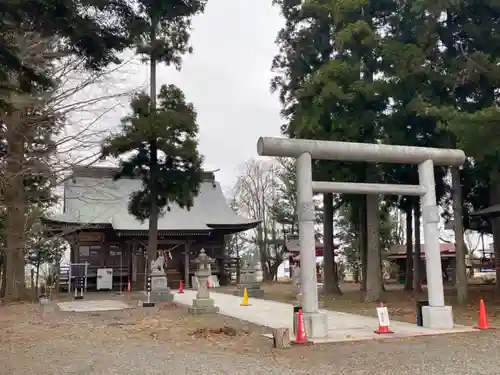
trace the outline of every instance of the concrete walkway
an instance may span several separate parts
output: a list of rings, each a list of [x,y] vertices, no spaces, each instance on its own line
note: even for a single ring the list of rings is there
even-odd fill
[[[329,333],[328,338],[312,340],[317,343],[326,342],[355,341],[360,340],[396,338],[418,336],[465,332],[475,331],[472,327],[458,326],[451,330],[437,330],[420,327],[416,325],[402,322],[391,321],[390,325],[393,335],[378,335],[373,332],[378,327],[378,321],[376,317],[374,307],[374,317],[369,317],[333,311],[323,310],[328,316],[328,323]],[[293,322],[293,305],[269,300],[249,298],[249,306],[240,306],[242,299],[228,294],[216,293],[211,291],[210,294],[216,304],[220,309],[221,314],[271,328],[283,328],[288,327],[292,332]],[[196,291],[185,290],[183,295],[175,291],[175,301],[182,304],[191,305],[193,300],[196,296]]]
[[[74,312],[91,312],[104,311],[121,310],[126,309],[131,307],[125,303],[121,301],[115,300],[74,300],[76,301],[61,302],[57,304],[61,311]]]

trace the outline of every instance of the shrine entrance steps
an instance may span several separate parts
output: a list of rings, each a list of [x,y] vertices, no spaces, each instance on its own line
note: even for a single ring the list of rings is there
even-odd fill
[[[365,316],[325,310],[328,318],[328,338],[312,339],[313,342],[318,343],[398,338],[477,331],[471,327],[459,326],[449,330],[439,330],[420,327],[414,324],[395,321],[391,320],[390,327],[394,334],[388,335],[378,335],[374,333],[378,326],[378,322],[374,305],[374,317]],[[242,299],[236,296],[213,292],[211,288],[210,295],[215,305],[219,307],[221,314],[271,328],[289,328],[292,332],[293,322],[293,305],[274,301],[254,298],[249,298],[249,306],[240,306]],[[190,290],[184,290],[184,294],[179,294],[173,290],[175,301],[181,304],[190,305],[196,296],[196,291]]]

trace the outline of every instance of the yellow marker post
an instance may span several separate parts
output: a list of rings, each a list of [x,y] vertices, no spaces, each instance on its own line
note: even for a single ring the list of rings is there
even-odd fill
[[[240,305],[241,306],[250,306],[250,304],[248,302],[248,293],[246,288],[244,288],[243,301]]]

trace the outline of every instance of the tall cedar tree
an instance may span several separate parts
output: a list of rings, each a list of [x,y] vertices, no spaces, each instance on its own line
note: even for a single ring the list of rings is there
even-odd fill
[[[280,3],[284,15],[290,18],[277,40],[280,45],[280,55],[275,59],[274,66],[282,76],[273,82],[274,87],[279,89],[284,107],[283,113],[286,117],[288,123],[282,129],[285,134],[293,138],[309,138],[342,141],[374,142],[379,138],[379,123],[387,104],[387,99],[382,91],[383,85],[374,77],[378,69],[376,55],[376,50],[380,36],[377,31],[379,19],[383,19],[386,2],[356,1],[336,1],[310,0],[301,5],[296,2],[284,1]],[[377,166],[349,163],[318,163],[315,178],[366,182],[377,177]],[[366,211],[363,203],[360,208],[365,212],[360,219],[366,223]],[[331,200],[324,200],[330,205]],[[325,238],[328,243],[333,242]]]
[[[426,147],[449,147],[454,145],[447,143],[451,135],[438,128],[438,124],[434,117],[418,111],[420,101],[441,102],[449,100],[443,92],[438,73],[434,69],[440,54],[436,44],[435,36],[426,32],[425,17],[413,11],[413,3],[403,3],[399,10],[388,17],[386,36],[381,44],[381,53],[383,57],[382,71],[387,79],[387,91],[392,99],[388,108],[388,115],[384,124],[384,143]],[[411,290],[414,283],[417,290],[421,290],[423,266],[419,252],[414,252],[411,244],[412,233],[407,233],[407,260],[405,289]],[[418,184],[418,169],[416,165],[386,165],[382,165],[384,172],[384,179],[387,183]],[[401,197],[388,197],[388,203],[395,204],[406,213],[407,220],[415,219],[415,248],[420,248],[420,230],[419,226],[420,206],[418,198],[399,196]],[[447,171],[446,167],[435,167],[436,194],[439,201],[443,198],[448,188],[444,179]],[[412,230],[411,224],[407,227]]]
[[[500,162],[500,134],[498,128],[500,113],[498,109],[500,81],[500,68],[497,63],[500,56],[500,5],[487,0],[451,2],[453,1],[438,1],[434,3],[424,0],[415,3],[414,12],[426,13],[427,34],[436,35],[442,52],[440,62],[436,70],[440,72],[445,92],[449,97],[454,99],[453,103],[422,103],[420,111],[436,116],[445,129],[455,134],[458,144],[472,160],[462,174],[470,175],[462,178],[462,183],[473,182],[472,186],[465,186],[464,199],[466,208],[484,208],[474,206],[475,204],[486,205],[486,197],[490,205],[500,204],[500,175],[498,166]],[[493,219],[490,226],[494,237],[495,258],[497,262],[497,280],[500,279],[500,219]],[[500,299],[500,283],[496,283],[496,294]],[[482,198],[478,196],[478,192],[482,193]]]
[[[157,113],[156,106],[157,89],[156,64],[161,63],[174,66],[180,70],[183,55],[192,52],[189,42],[191,21],[192,17],[204,11],[206,0],[174,0],[170,1],[158,0],[138,0],[137,7],[140,20],[131,25],[131,32],[138,54],[142,56],[144,61],[150,63],[150,72],[149,113],[153,114]],[[166,181],[161,175],[162,162],[159,160],[160,138],[163,134],[161,130],[157,135],[154,129],[162,129],[161,124],[154,127],[152,123],[143,135],[147,137],[141,140],[147,143],[149,155],[149,170],[146,185],[149,192],[143,196],[143,200],[139,205],[142,213],[148,213],[149,223],[148,250],[148,259],[155,259],[157,254],[158,238],[158,220],[161,209],[172,196],[166,195],[167,201],[160,195],[167,193],[162,186],[166,186]],[[179,176],[180,180],[190,181],[185,190],[186,194],[181,194],[182,190],[174,189],[173,193],[179,193],[178,200],[187,204],[192,199],[193,185],[197,179],[190,180],[189,174],[194,171],[200,158],[193,155],[192,166],[185,177]],[[164,89],[164,95],[171,95],[181,97],[180,91],[170,86]],[[179,102],[174,102],[182,112],[185,105],[183,99]],[[185,122],[186,134],[190,135],[192,131],[189,124]],[[173,125],[172,118],[170,123],[164,125],[168,127]],[[151,121],[155,122],[155,116],[151,115]],[[165,107],[159,112],[171,109]],[[136,200],[140,197],[134,196],[132,200]],[[145,218],[140,214],[139,218]]]
[[[286,21],[285,26],[278,34],[277,42],[280,48],[279,54],[273,59],[273,70],[279,74],[272,80],[272,90],[279,90],[281,100],[283,107],[282,114],[288,123],[282,126],[282,132],[289,137],[313,137],[303,128],[299,131],[295,131],[297,120],[297,110],[304,102],[306,98],[297,99],[302,86],[308,81],[314,72],[331,59],[333,54],[332,35],[332,21],[330,13],[323,10],[318,1],[304,3],[294,0],[279,0],[274,3],[279,6]],[[325,246],[324,275],[325,286],[324,290],[326,294],[340,294],[335,271],[335,264],[333,252],[333,194],[325,194],[323,219],[324,225],[324,241]],[[322,178],[317,175],[327,175],[331,169],[326,167],[327,161],[315,162],[315,179],[328,180],[329,176]],[[322,121],[330,122],[328,116],[323,116]]]
[[[193,199],[198,193],[203,174],[201,169],[202,159],[197,150],[198,144],[197,140],[198,128],[195,109],[192,104],[187,102],[181,90],[173,85],[163,85],[158,96],[158,108],[152,113],[150,97],[144,93],[138,94],[131,102],[132,115],[123,118],[121,131],[105,140],[102,152],[103,156],[119,157],[132,152],[134,154],[120,162],[120,171],[115,178],[140,176],[144,187],[131,195],[129,203],[129,212],[139,220],[157,221],[163,210],[169,210],[169,204],[177,203],[180,207],[189,209],[193,204]],[[155,259],[157,248],[148,248],[148,259]],[[152,204],[156,209],[156,219],[152,215]],[[151,172],[154,167],[156,173],[154,181]]]

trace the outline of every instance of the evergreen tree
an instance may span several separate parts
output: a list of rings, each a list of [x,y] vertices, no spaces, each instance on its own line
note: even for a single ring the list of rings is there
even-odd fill
[[[22,58],[15,36],[18,32],[32,33],[43,39],[57,36],[60,42],[57,49],[64,54],[72,53],[85,57],[87,67],[91,69],[99,69],[113,62],[118,62],[117,53],[132,45],[132,40],[129,26],[133,24],[135,29],[141,20],[136,14],[134,3],[124,0],[107,1],[79,0],[42,0],[20,1],[2,0],[0,4],[0,10],[2,17],[0,24],[0,33],[2,37],[0,41],[0,84],[11,89],[27,91],[34,84],[51,85],[50,76],[28,64]],[[9,73],[14,73],[20,76],[23,84],[19,86],[12,86],[8,79]]]
[[[200,182],[201,172],[196,170],[202,164],[196,150],[197,144],[194,137],[197,132],[194,110],[191,105],[186,103],[182,92],[174,86],[163,86],[159,98],[164,101],[157,114],[157,86],[156,67],[158,63],[174,66],[180,70],[183,55],[192,51],[189,44],[191,17],[204,11],[206,0],[175,0],[171,1],[155,0],[138,0],[137,5],[137,19],[128,26],[138,54],[150,65],[150,85],[149,100],[143,93],[136,98],[132,104],[133,110],[140,117],[148,117],[151,122],[142,133],[141,145],[131,148],[147,150],[149,170],[143,180],[148,189],[141,194],[133,196],[131,202],[135,208],[131,207],[132,211],[141,219],[149,218],[148,259],[156,259],[158,240],[158,220],[161,209],[172,199],[188,207],[197,189],[196,184]],[[174,148],[172,158],[179,157],[186,166],[185,176],[181,176],[183,168],[176,165],[169,166],[170,161],[163,162],[159,158],[158,151],[165,147],[161,141]],[[162,176],[162,163],[166,163],[167,169],[174,171],[179,180],[189,182],[186,186],[182,187],[178,184],[173,184],[172,190],[165,190],[166,183],[174,183]],[[176,150],[179,140],[177,133],[167,134],[176,127],[178,132],[184,132],[187,137],[185,148],[182,152]],[[164,118],[174,115],[177,111],[178,117]],[[139,166],[145,161],[136,161]],[[126,168],[123,173],[131,173]],[[144,107],[147,101],[149,109]],[[144,155],[146,151],[138,153]],[[168,121],[162,125],[163,120]],[[187,152],[190,147],[191,153]]]
[[[497,35],[500,31],[500,6],[489,1],[463,1],[459,2],[437,2],[427,14],[428,35],[437,35],[442,50],[440,63],[437,70],[440,74],[440,82],[443,87],[443,92],[454,102],[422,103],[421,111],[434,115],[444,128],[455,135],[457,144],[472,159],[461,173],[470,175],[461,181],[475,181],[472,185],[466,186],[464,197],[467,207],[475,203],[484,205],[487,197],[490,205],[500,204],[500,175],[498,167],[500,163],[500,154],[498,150],[500,139],[497,123],[500,119],[498,107],[500,80],[500,68],[497,63],[500,56],[500,40]],[[496,259],[500,259],[500,220],[495,218],[492,222],[492,230],[494,237]],[[427,2],[421,2],[418,11],[428,6]],[[500,297],[500,283],[497,283],[496,295]],[[482,191],[482,199],[478,200],[477,191]],[[497,280],[500,279],[500,268],[497,267]]]
[[[117,158],[133,154],[120,160],[120,170],[114,178],[131,177],[140,177],[144,187],[131,195],[129,203],[129,212],[139,220],[157,220],[163,209],[169,210],[169,204],[177,204],[181,207],[189,209],[193,204],[193,199],[198,193],[203,174],[201,169],[202,159],[197,150],[198,144],[197,138],[198,128],[194,106],[187,102],[182,91],[174,85],[163,85],[158,96],[158,108],[152,113],[150,97],[145,93],[138,93],[131,102],[131,114],[123,119],[120,131],[105,140],[102,152],[103,157],[113,156]],[[156,244],[154,248],[148,248],[148,259],[156,259]],[[152,204],[157,212],[156,218],[152,214]],[[151,172],[155,168],[156,174],[154,181]],[[157,235],[156,229],[150,236]]]
[[[304,3],[285,1],[279,3],[287,20],[285,27],[279,35],[280,55],[275,59],[274,67],[281,75],[273,81],[273,87],[279,89],[287,124],[282,127],[283,132],[291,138],[307,138],[342,141],[375,142],[380,138],[380,123],[383,118],[387,102],[382,81],[376,78],[379,63],[377,53],[380,38],[379,27],[390,7],[391,2],[310,0]],[[354,182],[368,182],[377,178],[378,174],[376,166],[359,163],[341,163],[321,162],[316,164],[314,179],[330,180],[335,179]],[[359,220],[366,222],[365,202],[361,201],[360,209],[364,211]],[[362,225],[362,238],[366,237],[366,226]],[[325,244],[333,241],[325,238]]]
[[[418,110],[420,101],[435,102],[444,102],[449,99],[443,95],[438,75],[434,70],[439,58],[435,35],[427,33],[426,18],[414,11],[414,3],[405,3],[387,19],[387,34],[380,46],[383,58],[382,71],[386,80],[386,90],[391,99],[383,129],[384,143],[426,147],[450,147],[450,134],[439,129],[435,118]],[[411,233],[407,233],[407,264],[405,289],[411,290],[414,283],[417,290],[421,290],[423,267],[419,252],[414,252],[411,241],[413,237]],[[382,166],[385,183],[418,184],[418,165],[390,165],[386,164]],[[387,202],[395,205],[404,211],[409,219],[414,216],[415,226],[415,248],[420,249],[420,205],[418,197],[388,197]],[[436,193],[438,201],[444,198],[448,188],[444,178],[447,172],[447,167],[435,167]]]

